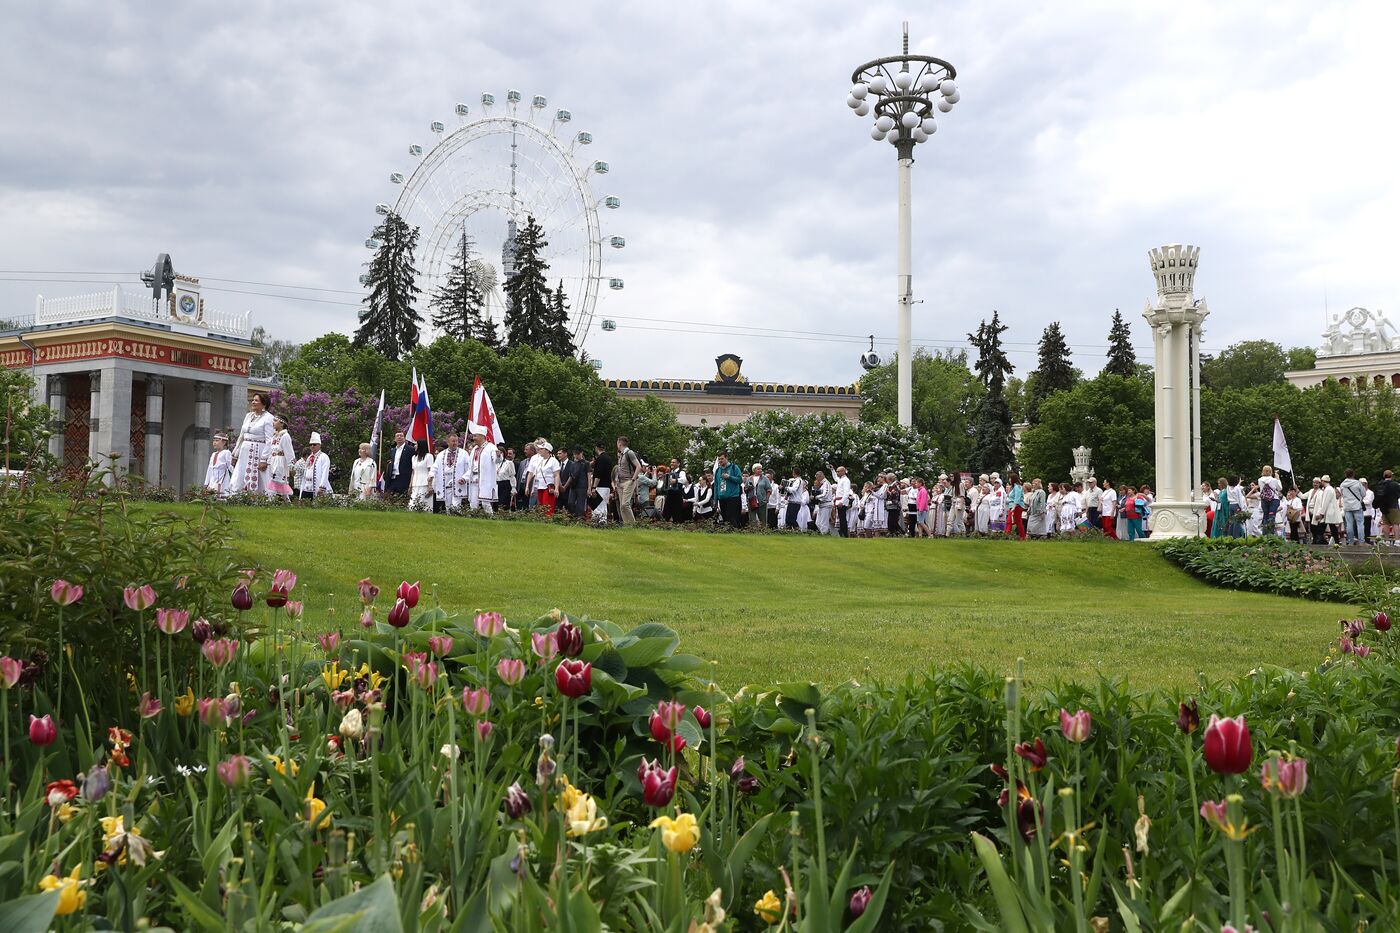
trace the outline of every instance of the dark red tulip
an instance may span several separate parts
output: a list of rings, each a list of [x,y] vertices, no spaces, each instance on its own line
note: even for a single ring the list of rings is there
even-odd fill
[[[1382,632],[1388,632],[1391,628],[1391,622],[1386,612],[1382,611],[1375,612],[1372,622],[1376,630]]]
[[[268,593],[265,598],[266,605],[272,608],[280,608],[287,604],[289,597],[288,589],[284,585],[274,584]]]
[[[1243,716],[1223,719],[1213,713],[1204,733],[1203,752],[1207,765],[1214,771],[1221,774],[1238,774],[1248,770],[1252,760],[1252,750],[1251,737]]]
[[[859,889],[852,894],[849,903],[849,909],[852,917],[857,918],[861,916],[867,908],[874,894],[868,885]]]
[[[694,716],[697,722],[702,729],[709,729],[712,722],[712,715],[702,707],[696,706],[693,711]]]
[[[560,654],[567,658],[576,658],[581,654],[583,647],[583,637],[581,629],[566,619],[559,624],[556,630],[557,643]]]
[[[1038,737],[1034,743],[1019,743],[1013,748],[1016,754],[1028,762],[1032,772],[1038,772],[1044,767],[1048,759],[1048,754],[1042,739]]]
[[[196,643],[201,645],[211,637],[212,632],[212,628],[209,622],[204,619],[199,619],[192,623],[190,629],[192,638]]]
[[[1028,790],[1021,788],[1021,797],[1017,806],[1017,823],[1022,836],[1028,842],[1034,837],[1037,831],[1037,822],[1042,812],[1039,802],[1031,798]]]
[[[591,690],[591,675],[592,665],[575,659],[565,659],[558,664],[555,673],[556,685],[562,695],[575,699],[583,696]]]
[[[663,769],[658,761],[648,759],[643,757],[638,769],[638,777],[642,787],[644,802],[650,807],[663,808],[669,805],[674,797],[677,774],[677,768]]]
[[[253,599],[246,583],[239,583],[232,592],[231,597],[231,602],[234,608],[241,612],[251,610],[253,603]]]
[[[508,788],[503,802],[506,813],[512,819],[518,819],[531,810],[532,806],[528,795],[517,781]]]
[[[418,603],[420,595],[420,583],[416,582],[409,584],[406,580],[399,585],[396,594],[397,598],[406,602],[409,609],[415,608]]]
[[[745,774],[746,766],[745,758],[741,755],[735,760],[730,769],[730,775],[732,780],[737,780]],[[1397,740],[1397,747],[1400,748],[1400,740]]]
[[[1197,703],[1193,697],[1189,701],[1180,703],[1176,726],[1185,734],[1190,735],[1199,728],[1200,718]]]
[[[57,737],[57,730],[51,715],[46,714],[42,717],[36,717],[30,714],[29,733],[29,738],[32,744],[43,747],[53,744]]]
[[[1009,777],[1007,770],[1002,764],[993,762],[990,766],[991,771],[1000,779],[1003,781],[1007,781]]]
[[[387,619],[388,624],[396,628],[402,628],[408,625],[410,620],[410,605],[404,598],[398,598],[388,614]]]
[[[743,796],[750,796],[756,793],[760,787],[758,778],[750,775],[742,775],[735,783],[736,788]]]

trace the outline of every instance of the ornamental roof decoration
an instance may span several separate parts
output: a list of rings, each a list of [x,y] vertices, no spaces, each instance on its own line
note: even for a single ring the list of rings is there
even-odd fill
[[[1344,312],[1330,314],[1330,323],[1322,335],[1323,341],[1317,352],[1318,357],[1324,357],[1367,354],[1400,350],[1400,335],[1382,310],[1371,311],[1360,307],[1354,307]]]

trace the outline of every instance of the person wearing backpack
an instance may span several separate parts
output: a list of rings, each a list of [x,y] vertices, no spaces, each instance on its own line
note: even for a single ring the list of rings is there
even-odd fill
[[[1345,542],[1350,545],[1359,545],[1364,543],[1364,515],[1366,488],[1355,477],[1355,470],[1347,467],[1340,489],[1345,529]]]
[[[1275,534],[1276,517],[1283,495],[1282,483],[1274,476],[1272,466],[1267,465],[1262,468],[1260,477],[1257,483],[1262,514],[1261,530],[1264,535],[1269,536]]]

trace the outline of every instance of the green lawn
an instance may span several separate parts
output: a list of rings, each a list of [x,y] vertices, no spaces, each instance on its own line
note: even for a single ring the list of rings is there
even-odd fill
[[[1006,671],[1022,656],[1032,680],[1122,674],[1138,687],[1190,685],[1199,671],[1210,677],[1234,675],[1266,663],[1307,669],[1319,660],[1345,607],[1213,588],[1174,568],[1147,545],[1093,541],[1064,542],[845,540],[807,536],[723,536],[638,529],[603,531],[532,523],[356,511],[234,508],[238,548],[264,567],[290,567],[304,584],[309,617],[333,593],[341,628],[351,628],[356,617],[355,581],[368,575],[388,591],[402,578],[437,587],[444,605],[452,610],[499,609],[511,620],[531,619],[555,607],[628,626],[654,620],[676,628],[684,651],[719,661],[718,679],[728,686],[798,679],[832,683],[849,678],[890,680],[940,664],[969,661]]]

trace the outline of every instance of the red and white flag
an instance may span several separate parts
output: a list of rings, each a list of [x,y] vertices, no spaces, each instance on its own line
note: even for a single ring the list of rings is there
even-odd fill
[[[486,436],[491,443],[499,445],[504,443],[504,437],[497,420],[493,405],[485,388],[478,375],[474,383],[470,415],[470,421],[486,429]]]

